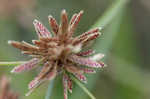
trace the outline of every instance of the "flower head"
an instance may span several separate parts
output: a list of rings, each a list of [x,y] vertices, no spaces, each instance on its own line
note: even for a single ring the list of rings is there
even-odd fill
[[[83,11],[80,11],[80,12],[73,15],[70,21],[68,19],[67,14],[65,10],[63,10],[61,14],[61,21],[60,25],[58,25],[55,19],[51,16],[48,17],[51,29],[53,34],[51,34],[48,30],[42,23],[35,19],[33,23],[39,39],[37,40],[32,40],[32,41],[34,45],[32,45],[23,41],[22,42],[10,41],[9,42],[12,46],[17,48],[21,50],[23,54],[27,54],[33,57],[32,59],[25,63],[14,68],[11,72],[19,73],[25,71],[33,69],[31,68],[35,68],[40,64],[42,64],[43,68],[42,67],[41,71],[35,79],[29,83],[29,93],[31,92],[42,83],[48,80],[52,80],[53,79],[58,75],[63,75],[64,94],[64,98],[67,99],[67,91],[68,89],[71,93],[72,91],[72,80],[68,74],[72,74],[73,75],[80,80],[85,83],[87,82],[86,78],[83,73],[95,73],[94,67],[95,68],[100,68],[104,66],[104,63],[99,60],[104,57],[104,55],[99,53],[93,56],[90,56],[95,53],[95,51],[90,49],[82,52],[82,48],[86,46],[90,41],[96,39],[100,34],[99,29],[101,28],[96,28],[82,34],[76,37],[72,37],[83,13]]]

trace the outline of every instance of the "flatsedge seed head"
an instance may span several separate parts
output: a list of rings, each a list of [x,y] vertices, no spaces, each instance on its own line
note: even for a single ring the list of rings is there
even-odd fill
[[[68,89],[71,93],[72,91],[72,82],[73,82],[70,76],[70,75],[74,75],[77,79],[84,83],[87,83],[87,79],[85,75],[83,74],[87,73],[91,74],[92,73],[96,73],[94,69],[98,68],[102,68],[104,65],[104,63],[100,61],[104,56],[105,55],[99,53],[95,55],[95,51],[91,49],[87,50],[83,50],[85,46],[89,44],[91,40],[92,41],[96,39],[101,35],[100,30],[103,28],[99,27],[94,29],[92,29],[80,35],[75,37],[74,34],[83,13],[82,9],[79,13],[74,14],[69,23],[66,10],[62,10],[61,15],[61,20],[60,25],[58,25],[56,20],[50,15],[49,14],[48,18],[52,32],[51,32],[39,21],[35,19],[33,22],[36,31],[38,36],[38,40],[32,40],[33,45],[28,43],[24,41],[20,42],[12,41],[8,41],[8,45],[9,44],[16,48],[20,49],[23,54],[26,54],[32,57],[32,59],[23,64],[17,66],[10,72],[15,73],[20,73],[22,72],[31,70],[38,67],[40,64],[42,67],[37,77],[30,82],[28,86],[29,90],[29,92],[25,95],[30,95],[37,87],[46,81],[52,80],[53,79],[57,76],[59,75],[63,75],[64,97],[66,99],[67,99],[67,91]]]

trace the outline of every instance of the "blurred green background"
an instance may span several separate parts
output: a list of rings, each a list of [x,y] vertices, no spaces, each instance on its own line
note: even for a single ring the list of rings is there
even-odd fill
[[[27,60],[31,57],[20,54],[20,51],[13,48],[7,44],[8,40],[26,41],[31,43],[31,39],[38,39],[32,23],[35,18],[39,20],[50,29],[47,16],[51,14],[54,17],[59,21],[60,19],[60,13],[62,9],[66,9],[70,18],[74,13],[84,10],[84,14],[77,29],[76,33],[81,33],[86,31],[92,27],[101,26],[103,27],[102,36],[94,42],[93,49],[106,55],[104,60],[107,65],[107,67],[101,70],[96,74],[91,75],[87,75],[89,83],[85,85],[95,96],[98,99],[150,99],[150,78],[150,60],[149,62],[150,56],[150,27],[149,29],[150,23],[149,19],[150,15],[150,1],[146,0],[131,0],[131,2],[125,2],[128,0],[12,0],[14,1],[6,0],[0,0],[0,61],[14,61]],[[0,75],[5,74],[12,78],[11,88],[20,94],[20,99],[44,99],[47,89],[48,83],[41,86],[34,93],[27,97],[24,95],[28,91],[27,87],[28,83],[37,75],[37,70],[35,70],[17,75],[18,74],[11,74],[10,71],[13,67],[11,66],[0,66]],[[55,83],[51,99],[63,99],[62,83],[59,82],[61,78],[59,76],[55,81]],[[69,99],[89,99],[89,97],[83,92],[81,88],[74,84],[73,93],[69,95]]]

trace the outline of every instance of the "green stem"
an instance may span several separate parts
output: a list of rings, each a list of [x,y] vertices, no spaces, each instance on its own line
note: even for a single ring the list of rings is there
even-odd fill
[[[14,66],[19,65],[25,63],[25,61],[16,61],[18,62],[14,61],[16,62],[0,62],[0,66]]]
[[[81,90],[82,88],[84,92],[92,99],[96,99],[94,95],[90,92],[89,91],[83,84],[72,75],[70,75],[73,81],[80,87],[81,87]]]
[[[51,96],[54,83],[54,80],[50,81],[50,82],[48,86],[48,88],[45,99],[50,99]]]

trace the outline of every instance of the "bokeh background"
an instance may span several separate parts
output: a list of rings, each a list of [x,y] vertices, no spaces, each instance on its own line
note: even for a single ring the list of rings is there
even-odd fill
[[[49,26],[47,16],[51,14],[53,16],[59,21],[60,19],[60,13],[62,9],[66,9],[69,14],[69,19],[72,14],[81,11],[79,10],[84,10],[84,14],[81,20],[76,32],[80,33],[84,32],[92,27],[99,26],[103,26],[102,35],[94,44],[93,48],[97,51],[105,54],[105,59],[103,60],[107,64],[106,68],[102,69],[96,74],[91,75],[87,75],[89,83],[85,85],[96,97],[98,99],[150,99],[150,60],[149,62],[150,56],[150,18],[150,0],[132,0],[125,4],[115,5],[117,1],[118,2],[122,2],[127,0],[12,0],[14,1],[6,0],[0,0],[0,61],[14,61],[27,60],[31,58],[21,54],[19,50],[13,48],[7,44],[8,40],[26,41],[31,43],[31,40],[37,38],[37,36],[32,23],[34,19],[38,19],[50,29]],[[37,70],[33,70],[29,72],[20,74],[11,74],[10,71],[13,67],[11,66],[0,66],[0,76],[4,74],[8,75],[11,79],[11,88],[20,94],[20,99],[44,99],[47,90],[48,82],[38,88],[34,93],[27,97],[24,95],[28,91],[27,87],[28,83],[37,75]],[[60,76],[55,81],[52,95],[52,99],[63,99],[63,94],[62,83],[60,83]],[[72,94],[69,94],[69,99],[89,99],[89,97],[84,93],[80,87],[74,85],[73,92]],[[113,7],[110,5],[114,5]]]

